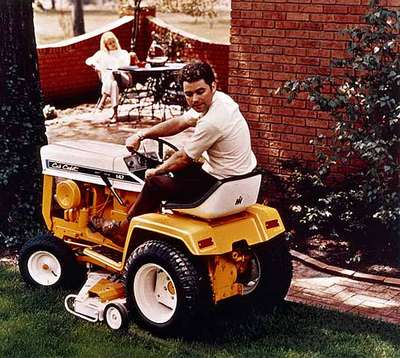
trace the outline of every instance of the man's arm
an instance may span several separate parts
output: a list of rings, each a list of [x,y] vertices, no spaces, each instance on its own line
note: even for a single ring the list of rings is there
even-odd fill
[[[155,175],[161,175],[165,174],[169,172],[175,172],[179,171],[183,169],[192,163],[192,159],[182,150],[179,150],[172,155],[169,159],[162,164],[155,168],[147,170],[145,175],[147,180],[148,179]]]
[[[180,117],[175,117],[168,120],[160,123],[150,128],[143,129],[130,136],[126,140],[126,146],[129,151],[136,150],[139,148],[141,140],[146,139],[153,139],[161,137],[174,135],[181,132],[186,129],[193,125],[190,120],[188,120],[182,116],[178,116]]]

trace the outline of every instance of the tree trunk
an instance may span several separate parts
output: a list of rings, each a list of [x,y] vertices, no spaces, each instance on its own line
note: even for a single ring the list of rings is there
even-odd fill
[[[56,0],[51,0],[51,9],[54,10],[55,10],[56,6],[55,4]]]
[[[85,33],[84,19],[83,6],[82,0],[73,0],[72,5],[73,5],[72,12],[72,16],[73,32],[74,36],[77,36]]]
[[[45,134],[42,97],[40,88],[33,20],[32,2],[28,0],[0,0],[0,7],[0,66],[0,212],[0,244],[18,244],[40,227],[42,221],[40,200],[41,196],[41,166],[39,150],[41,146],[47,142]]]

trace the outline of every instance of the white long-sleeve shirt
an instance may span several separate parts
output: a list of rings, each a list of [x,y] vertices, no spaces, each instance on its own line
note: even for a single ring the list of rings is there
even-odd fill
[[[90,66],[94,66],[96,70],[101,72],[108,69],[116,70],[120,67],[124,66],[128,66],[130,63],[130,57],[129,53],[125,50],[120,49],[120,50],[107,51],[103,51],[99,50],[92,56],[86,59],[85,63]]]

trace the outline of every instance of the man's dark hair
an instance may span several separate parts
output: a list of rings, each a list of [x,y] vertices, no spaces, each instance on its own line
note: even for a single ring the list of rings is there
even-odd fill
[[[186,65],[181,71],[180,78],[182,85],[184,81],[191,83],[203,79],[210,87],[215,80],[215,76],[213,71],[211,67],[208,63],[202,62],[196,62]]]

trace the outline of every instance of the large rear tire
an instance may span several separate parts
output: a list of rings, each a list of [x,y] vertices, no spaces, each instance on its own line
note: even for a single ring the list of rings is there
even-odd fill
[[[134,321],[140,325],[159,335],[172,335],[182,331],[190,325],[202,306],[200,303],[202,294],[201,290],[202,276],[197,269],[187,254],[169,243],[151,239],[135,249],[129,258],[126,265],[125,278],[127,293],[127,302],[128,308],[134,317]]]
[[[259,272],[255,288],[249,291],[249,294],[242,297],[246,300],[250,300],[260,304],[265,304],[269,307],[275,306],[283,301],[289,290],[293,274],[293,269],[290,252],[287,243],[282,235],[264,244],[253,247],[253,251],[257,268]]]
[[[73,287],[82,282],[84,268],[79,265],[76,261],[73,253],[69,246],[62,241],[48,234],[42,234],[26,242],[22,248],[19,255],[19,267],[22,278],[29,285],[35,287],[44,287],[48,288],[65,287]]]

